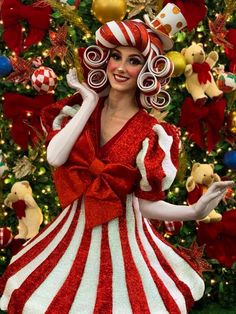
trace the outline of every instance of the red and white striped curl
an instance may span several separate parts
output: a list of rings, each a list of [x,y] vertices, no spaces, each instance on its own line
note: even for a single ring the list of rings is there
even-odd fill
[[[102,48],[95,45],[92,45],[85,49],[84,54],[83,56],[85,65],[90,69],[100,68],[104,68],[106,67],[106,63],[108,59],[110,54],[110,50],[108,49],[102,49]]]
[[[167,107],[170,102],[170,96],[167,91],[161,90],[159,93],[152,96],[148,96],[143,93],[140,94],[140,98],[141,104],[144,108],[150,109],[153,108],[158,110],[162,110]]]

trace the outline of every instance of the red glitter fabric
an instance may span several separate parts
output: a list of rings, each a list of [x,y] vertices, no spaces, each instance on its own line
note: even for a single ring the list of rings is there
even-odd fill
[[[1,286],[1,309],[7,310],[9,314],[26,313],[70,313],[74,314],[103,313],[131,313],[135,314],[146,313],[186,313],[193,303],[201,297],[204,291],[204,283],[194,266],[153,229],[149,222],[141,216],[137,196],[151,200],[164,199],[164,182],[170,174],[165,165],[172,165],[174,170],[177,165],[177,159],[179,143],[176,129],[168,124],[159,124],[141,108],[110,141],[100,148],[100,121],[102,104],[101,100],[74,147],[64,168],[66,176],[55,177],[60,199],[65,207],[55,220],[33,239],[28,242],[12,259],[2,279]],[[117,194],[123,211],[117,214],[110,204],[99,206],[100,200],[106,199],[107,193],[106,185],[100,181],[98,190],[100,195],[87,209],[86,192],[96,180],[100,180],[106,167],[111,167],[118,163],[124,167],[120,172],[116,171],[110,175],[116,189],[119,184],[125,185]],[[49,128],[54,118],[69,101],[71,105],[79,102],[77,96],[55,104],[42,118],[48,132],[48,140],[56,133]],[[94,158],[83,159],[83,148],[92,144]],[[142,179],[149,183],[149,191],[143,191]],[[87,185],[82,194],[79,189],[80,181]],[[99,207],[101,220],[99,224],[96,215]],[[87,220],[96,226],[88,229]],[[110,212],[116,214],[107,221]],[[142,156],[136,164],[137,155]],[[127,169],[132,169],[133,177]],[[165,145],[166,138],[170,145]],[[80,169],[82,162],[84,167]],[[73,173],[75,168],[75,178]]]

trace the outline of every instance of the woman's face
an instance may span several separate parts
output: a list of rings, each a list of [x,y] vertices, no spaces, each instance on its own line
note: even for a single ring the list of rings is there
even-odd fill
[[[107,67],[107,73],[110,84],[112,88],[118,91],[124,92],[126,91],[135,90],[137,86],[137,78],[145,62],[145,60],[141,53],[136,48],[119,46],[111,51],[110,58]]]

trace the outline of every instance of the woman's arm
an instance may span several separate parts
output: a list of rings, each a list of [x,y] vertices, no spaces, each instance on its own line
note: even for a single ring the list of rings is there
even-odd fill
[[[79,83],[76,73],[76,69],[71,69],[67,77],[67,81],[69,86],[77,90],[81,94],[83,101],[80,109],[75,115],[59,133],[55,135],[49,143],[47,150],[47,160],[49,164],[55,167],[58,167],[65,163],[77,139],[81,133],[85,126],[88,120],[95,108],[97,104],[98,100],[98,95],[93,91],[89,89],[85,83]]]
[[[143,216],[150,219],[153,219],[169,221],[180,220],[180,221],[195,220],[200,220],[206,216],[217,206],[224,196],[228,188],[234,186],[234,181],[222,181],[213,183],[206,193],[204,193],[201,197],[196,203],[189,206],[185,205],[176,205],[168,203],[164,201],[158,201],[154,202],[145,200],[143,199],[139,199],[140,210]]]

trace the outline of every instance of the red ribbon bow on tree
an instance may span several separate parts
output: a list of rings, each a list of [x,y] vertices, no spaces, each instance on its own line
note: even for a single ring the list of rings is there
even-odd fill
[[[40,121],[40,112],[42,108],[53,103],[53,99],[52,95],[48,94],[44,95],[39,95],[33,98],[28,97],[15,93],[6,93],[4,95],[3,110],[5,117],[12,120],[11,136],[15,143],[22,147],[24,149],[28,149],[28,144],[35,145],[38,141],[43,132]]]
[[[166,5],[168,3],[174,3],[180,10],[186,20],[188,30],[190,31],[198,25],[198,23],[204,19],[207,13],[207,8],[205,4],[205,0],[164,0],[162,5]]]
[[[4,29],[3,38],[9,48],[17,54],[27,49],[32,45],[37,43],[43,39],[45,33],[49,27],[51,10],[50,6],[40,7],[36,7],[33,5],[24,5],[18,0],[8,0],[3,2],[1,9],[1,12]],[[23,38],[21,20],[27,21],[29,28],[28,34],[24,40]]]
[[[67,53],[68,48],[67,45],[67,38],[68,28],[66,24],[65,23],[62,27],[58,27],[58,31],[56,32],[49,31],[49,37],[51,42],[53,46],[49,50],[49,55],[52,60],[57,56],[59,56],[63,61]]]
[[[236,73],[236,28],[233,28],[229,29],[227,34],[226,36],[226,40],[233,46],[229,47],[225,46],[225,50],[226,56],[230,62],[229,68],[230,72],[235,73]]]
[[[55,182],[58,194],[63,208],[67,206],[77,199],[84,195],[85,212],[86,222],[86,228],[90,228],[104,223],[122,215],[126,197],[127,194],[131,192],[134,182],[137,177],[137,169],[129,165],[117,163],[105,163],[96,157],[94,147],[90,138],[90,134],[86,131],[84,135],[80,137],[68,162],[55,170],[54,175]]]
[[[179,124],[181,127],[185,127],[188,133],[188,137],[193,141],[201,148],[210,151],[214,148],[215,144],[219,141],[220,137],[219,132],[223,124],[224,120],[224,113],[226,105],[226,101],[224,98],[214,101],[212,101],[206,105],[201,107],[195,104],[191,97],[187,97],[184,102],[181,110],[181,114]]]

